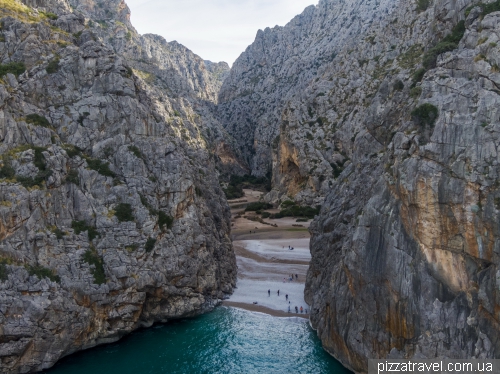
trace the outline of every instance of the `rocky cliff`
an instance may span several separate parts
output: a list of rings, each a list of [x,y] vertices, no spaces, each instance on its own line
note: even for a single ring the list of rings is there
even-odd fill
[[[311,321],[327,350],[355,372],[366,372],[368,358],[500,358],[499,272],[498,221],[500,207],[498,138],[499,120],[500,2],[486,1],[487,5],[471,0],[398,1],[343,1],[321,0],[317,7],[310,7],[285,27],[259,31],[256,40],[235,63],[221,90],[219,112],[227,130],[236,137],[254,174],[262,175],[272,168],[274,190],[267,198],[276,201],[289,196],[304,204],[323,203],[321,212],[310,228],[312,260],[306,283],[306,300],[311,306]]]
[[[5,373],[30,372],[50,367],[60,358],[73,352],[116,340],[139,327],[176,318],[195,315],[210,310],[231,291],[235,283],[236,266],[229,233],[229,210],[217,178],[213,139],[224,139],[224,131],[212,115],[222,78],[227,71],[227,66],[205,62],[183,46],[154,35],[139,36],[129,22],[129,10],[123,1],[25,0],[23,4],[14,0],[0,1],[0,68],[2,75],[0,86],[0,372]]]

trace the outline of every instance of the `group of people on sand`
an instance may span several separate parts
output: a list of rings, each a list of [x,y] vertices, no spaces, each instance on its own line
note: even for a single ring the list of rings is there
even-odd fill
[[[292,274],[288,277],[288,281],[290,282],[294,280],[294,275]],[[298,280],[298,274],[295,274],[295,280]],[[286,278],[283,278],[283,283],[287,282],[286,281]]]
[[[295,307],[295,313],[297,314],[299,313],[299,309],[296,305]],[[304,313],[304,310],[302,306],[300,308],[300,312],[301,314]],[[289,304],[288,309],[288,313],[291,313],[291,308]],[[307,314],[307,309],[305,309],[305,313]]]
[[[289,251],[290,250],[294,250],[294,247],[288,246]],[[284,250],[284,245],[283,248]]]
[[[295,313],[298,314],[300,310],[300,313],[304,313],[304,310],[306,315],[307,313],[307,309],[303,310],[305,309],[301,306],[300,305],[300,309],[296,306],[295,307]],[[288,294],[285,294],[285,298],[289,305],[288,306],[288,313],[291,313],[291,302],[288,300],[289,296]],[[272,290],[268,289],[268,295],[270,298],[271,291]],[[280,290],[277,290],[277,295],[280,296]],[[297,278],[297,273],[296,276]],[[293,275],[292,276],[293,278]]]

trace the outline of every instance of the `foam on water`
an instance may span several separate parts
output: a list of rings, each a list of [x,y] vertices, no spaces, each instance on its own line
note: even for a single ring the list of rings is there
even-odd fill
[[[304,318],[279,318],[260,313],[246,311],[234,308],[221,307],[209,314],[197,318],[176,321],[133,333],[121,341],[110,345],[99,347],[67,357],[45,373],[50,374],[137,374],[232,373],[287,373],[349,373],[340,364],[323,350],[317,336]]]

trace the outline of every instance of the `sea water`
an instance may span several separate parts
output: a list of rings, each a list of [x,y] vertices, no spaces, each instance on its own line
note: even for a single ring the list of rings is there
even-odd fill
[[[179,320],[135,332],[116,343],[81,352],[64,358],[51,369],[43,372],[49,374],[166,374],[255,373],[315,373],[350,373],[323,350],[315,332],[311,329],[307,320],[300,318],[280,318],[229,307],[220,307],[213,312],[196,318]]]

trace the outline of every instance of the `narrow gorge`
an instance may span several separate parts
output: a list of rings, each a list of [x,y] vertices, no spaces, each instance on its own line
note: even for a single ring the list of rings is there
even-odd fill
[[[500,358],[500,170],[498,148],[500,141],[500,0],[321,0],[283,26],[258,30],[255,40],[231,66],[204,60],[182,45],[151,34],[139,35],[130,22],[130,11],[123,0],[0,0],[0,372],[25,373],[51,368],[60,358],[81,350],[116,341],[138,328],[210,312],[234,292],[238,270],[231,235],[231,213],[227,200],[242,197],[242,185],[255,183],[265,192],[259,203],[276,210],[273,216],[316,216],[309,226],[311,259],[305,283],[305,299],[310,309],[310,321],[326,351],[355,373],[366,373],[369,358]]]

